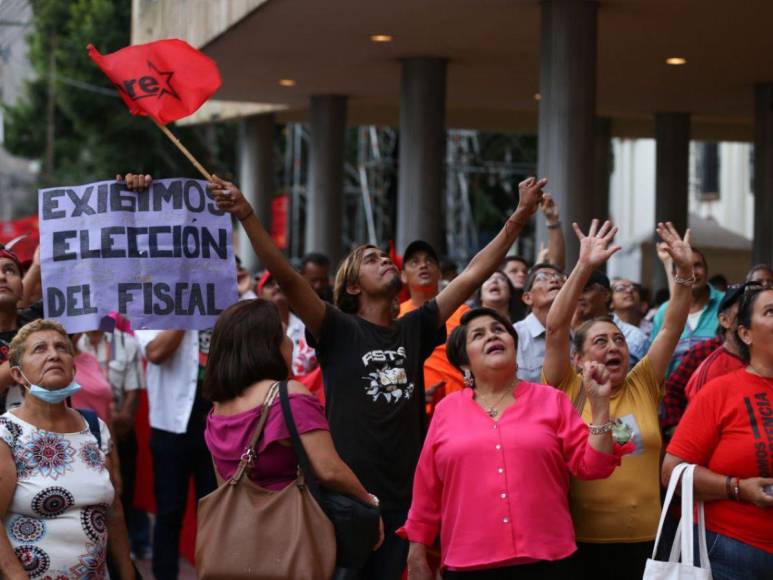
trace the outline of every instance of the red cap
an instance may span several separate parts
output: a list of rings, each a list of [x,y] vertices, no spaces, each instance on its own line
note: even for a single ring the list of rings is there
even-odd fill
[[[260,277],[257,286],[258,291],[261,293],[264,287],[273,276],[267,269]]]
[[[10,250],[5,248],[1,243],[0,246],[0,258],[5,258],[9,259],[15,263],[19,269],[20,273],[22,270],[22,266],[20,261],[18,257],[14,252]]]

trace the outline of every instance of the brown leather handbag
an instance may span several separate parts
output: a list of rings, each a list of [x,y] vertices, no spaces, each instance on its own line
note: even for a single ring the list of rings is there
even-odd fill
[[[266,490],[255,483],[245,473],[253,462],[256,446],[278,392],[278,383],[272,386],[267,394],[255,432],[233,476],[216,490],[199,501],[196,549],[196,565],[198,578],[202,580],[235,580],[248,578],[258,580],[329,580],[333,573],[336,559],[336,545],[333,525],[310,493],[300,472],[297,479],[281,491]]]

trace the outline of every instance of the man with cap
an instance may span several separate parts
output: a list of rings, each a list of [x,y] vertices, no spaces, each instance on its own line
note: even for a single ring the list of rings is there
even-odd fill
[[[634,367],[646,354],[648,347],[648,340],[646,335],[638,328],[622,320],[615,314],[611,314],[612,292],[609,278],[601,270],[595,270],[588,281],[578,302],[573,321],[573,328],[577,328],[582,323],[595,318],[612,316],[612,320],[618,327],[625,337],[630,355],[630,368]]]
[[[23,283],[21,262],[16,254],[11,250],[0,244],[0,394],[0,411],[4,412],[6,408],[17,406],[21,403],[22,395],[21,389],[11,377],[9,366],[7,361],[9,345],[21,326],[37,318],[43,317],[39,309],[18,310],[18,305],[23,297]]]
[[[430,244],[422,240],[415,240],[408,245],[403,255],[403,269],[401,275],[402,282],[410,291],[410,298],[400,304],[399,318],[419,308],[437,296],[441,277],[438,256]],[[435,403],[443,396],[462,389],[464,385],[461,373],[448,362],[445,342],[435,348],[431,355],[424,361],[424,379],[427,400]],[[461,304],[446,321],[446,330],[448,337],[459,324],[461,317],[470,309],[466,304]]]
[[[514,327],[518,336],[517,353],[517,375],[519,379],[539,384],[545,354],[546,324],[547,316],[551,306],[562,286],[566,278],[559,268],[550,263],[544,262],[533,265],[530,271],[523,289],[522,300],[531,312],[523,319],[515,323]]]
[[[730,285],[719,306],[718,323],[718,335],[698,343],[685,353],[678,367],[670,374],[665,383],[665,392],[660,412],[661,428],[666,435],[670,435],[679,422],[688,404],[705,384],[713,379],[744,367],[736,333],[738,308],[742,297],[747,288],[762,285],[748,282],[744,284]]]

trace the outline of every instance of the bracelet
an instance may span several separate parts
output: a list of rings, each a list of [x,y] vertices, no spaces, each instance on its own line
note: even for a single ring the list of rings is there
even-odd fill
[[[726,494],[728,498],[729,499],[733,499],[732,486],[731,487],[732,480],[732,476],[727,475],[726,478],[725,482]]]
[[[246,216],[238,218],[239,221],[242,222],[247,219],[254,214],[253,210],[250,210],[250,211]]]
[[[731,492],[732,499],[736,501],[736,502],[740,502],[740,487],[739,480],[736,476],[731,479]]]
[[[368,495],[371,499],[373,504],[377,507],[381,506],[380,505],[380,501],[379,498],[375,495],[371,493],[368,493]]]
[[[548,229],[557,229],[561,227],[561,221],[559,221],[554,224],[547,224],[546,227]]]
[[[604,424],[599,426],[591,424],[588,425],[591,435],[596,435],[608,433],[612,431],[614,423],[610,420]]]
[[[688,287],[692,287],[696,280],[696,275],[695,277],[694,271],[690,276],[685,278],[681,277],[677,274],[675,274],[674,279],[674,283],[680,285]]]

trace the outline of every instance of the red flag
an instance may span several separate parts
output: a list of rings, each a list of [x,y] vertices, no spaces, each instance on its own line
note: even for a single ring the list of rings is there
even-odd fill
[[[115,85],[121,97],[134,115],[150,116],[162,125],[187,116],[196,111],[221,86],[221,77],[214,61],[182,40],[169,39],[127,47],[107,55],[100,54],[93,45],[89,44],[88,51],[91,58]]]

